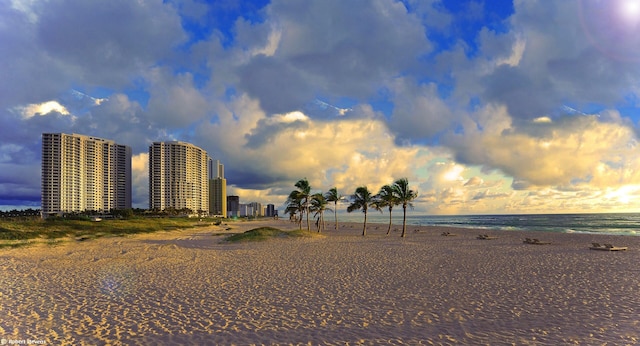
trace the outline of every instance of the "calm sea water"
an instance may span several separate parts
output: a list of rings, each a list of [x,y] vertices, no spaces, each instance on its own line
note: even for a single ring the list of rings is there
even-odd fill
[[[413,215],[408,212],[407,217],[407,225],[436,226],[445,226],[484,229],[506,230],[513,231],[544,231],[548,232],[614,234],[619,235],[640,236],[640,214],[634,213],[562,214],[538,214],[516,215],[472,215],[450,216]],[[339,221],[362,222],[363,218],[362,212],[350,214],[338,214]],[[375,213],[368,213],[368,222],[383,223],[388,223],[388,214]],[[402,225],[402,214],[393,213],[393,224]],[[325,217],[328,223],[334,218],[329,212]]]

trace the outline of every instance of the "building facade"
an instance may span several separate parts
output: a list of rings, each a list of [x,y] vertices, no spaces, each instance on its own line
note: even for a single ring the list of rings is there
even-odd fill
[[[273,217],[277,216],[277,211],[274,204],[267,204],[266,209],[265,216],[269,217]]]
[[[43,217],[68,213],[90,211],[107,212],[113,209],[122,209],[131,208],[131,148],[127,146],[118,144],[111,140],[76,134],[52,133],[42,133],[41,199],[41,205]]]
[[[154,142],[149,148],[149,208],[153,210],[164,210],[168,208],[180,211],[190,210],[194,214],[209,214],[209,181],[208,166],[210,159],[206,151],[189,143],[178,141]]]
[[[211,215],[218,216],[227,217],[227,207],[226,184],[226,180],[224,177],[224,167],[219,160],[210,160],[209,165],[209,211]]]
[[[228,211],[227,216],[231,218],[232,217],[239,217],[240,215],[240,203],[239,196],[231,195],[233,196],[227,196],[227,209]]]

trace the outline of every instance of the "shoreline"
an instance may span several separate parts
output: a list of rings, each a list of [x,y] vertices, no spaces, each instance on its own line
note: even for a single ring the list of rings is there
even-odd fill
[[[0,322],[0,338],[19,340],[44,340],[48,344],[235,344],[417,344],[526,344],[530,345],[583,344],[632,344],[640,341],[640,279],[637,268],[640,258],[640,238],[623,236],[514,231],[482,231],[472,229],[409,225],[404,239],[397,230],[386,237],[387,224],[368,224],[367,236],[362,237],[362,223],[341,223],[338,231],[329,222],[321,237],[270,240],[262,242],[222,243],[223,235],[269,225],[284,230],[298,229],[298,225],[282,219],[223,223],[219,226],[94,239],[86,241],[0,250],[0,306],[4,315]],[[592,241],[630,247],[624,252],[589,251]],[[525,236],[552,242],[548,245],[536,246],[522,243]],[[480,233],[498,237],[489,241],[475,239]],[[454,232],[457,236],[441,236],[442,232]]]

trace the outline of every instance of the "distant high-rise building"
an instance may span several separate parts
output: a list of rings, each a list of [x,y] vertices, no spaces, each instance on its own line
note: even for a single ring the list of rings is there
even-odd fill
[[[227,216],[230,217],[236,217],[240,216],[239,211],[240,211],[240,207],[239,196],[227,196],[227,212],[228,210]]]
[[[106,212],[112,209],[122,209],[131,208],[131,147],[117,144],[111,140],[104,139],[77,134],[51,133],[43,133],[42,138],[41,197],[43,217],[73,212],[95,211]]]
[[[246,216],[264,216],[264,213],[263,208],[261,203],[257,202],[252,202],[247,205],[251,208],[252,212],[252,214]]]
[[[176,141],[168,142],[154,142],[149,148],[149,205],[150,209],[164,210],[168,208],[179,210],[187,208],[194,213],[209,214],[209,155],[202,149],[189,143]]]
[[[224,166],[217,160],[209,160],[209,211],[211,215],[227,217],[227,208],[226,185],[226,180],[224,177]]]
[[[209,170],[209,179],[222,178],[224,178],[224,165],[219,162],[221,161],[217,160],[211,159],[208,164]]]
[[[264,216],[271,217],[275,217],[277,214],[275,209],[275,205],[273,204],[267,204],[266,209],[266,215]]]

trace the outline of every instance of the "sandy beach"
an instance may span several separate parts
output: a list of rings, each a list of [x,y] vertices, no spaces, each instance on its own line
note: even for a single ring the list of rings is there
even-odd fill
[[[24,248],[0,250],[0,337],[8,341],[29,340],[50,345],[137,345],[183,344],[220,345],[372,345],[376,344],[475,345],[634,345],[640,342],[640,237],[536,232],[486,231],[410,226],[404,240],[396,230],[386,237],[386,225],[369,225],[367,237],[361,237],[362,224],[345,223],[337,231],[329,221],[322,238],[278,239],[254,243],[221,243],[223,232],[238,232],[265,225],[294,230],[298,225],[282,220],[228,223],[232,230],[216,227],[82,241],[67,241],[57,245],[40,244]],[[630,247],[627,251],[613,252],[588,250],[592,241]],[[552,242],[548,245],[522,244],[525,237]],[[481,233],[498,237],[490,240],[475,239]],[[440,236],[444,230],[457,236]]]

